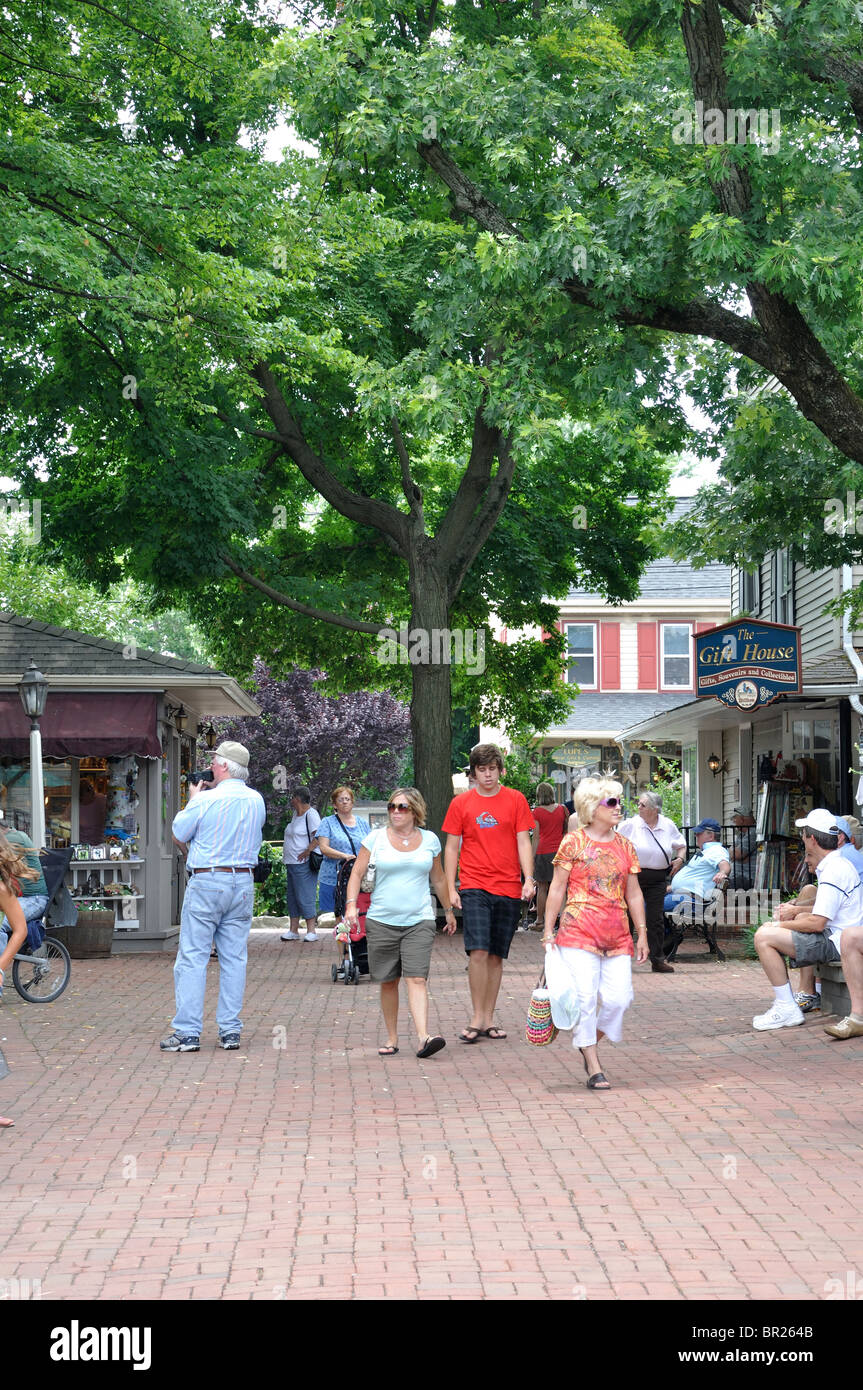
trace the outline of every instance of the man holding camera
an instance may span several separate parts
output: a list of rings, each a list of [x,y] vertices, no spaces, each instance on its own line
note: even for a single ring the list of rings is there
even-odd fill
[[[179,949],[174,969],[176,1008],[173,1034],[159,1043],[162,1051],[191,1052],[200,1048],[207,966],[213,944],[217,947],[220,971],[217,1019],[220,1046],[227,1050],[239,1049],[242,1024],[239,1016],[245,989],[248,937],[252,921],[254,894],[253,868],[257,863],[267,809],[260,794],[247,786],[249,754],[245,746],[231,741],[220,743],[213,756],[210,781],[190,779],[188,805],[173,818],[172,831],[175,841],[187,855],[188,882],[183,903]]]

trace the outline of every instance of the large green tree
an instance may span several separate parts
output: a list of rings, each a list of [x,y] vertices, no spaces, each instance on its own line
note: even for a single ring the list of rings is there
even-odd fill
[[[0,24],[13,65],[2,112],[11,135],[1,164],[0,271],[4,276],[4,466],[43,498],[43,545],[103,586],[124,573],[155,586],[166,602],[183,594],[231,667],[260,653],[276,668],[298,658],[323,666],[343,684],[411,682],[415,773],[438,819],[449,794],[451,665],[407,638],[409,663],[377,637],[383,626],[426,635],[449,629],[485,631],[494,612],[509,625],[553,625],[553,598],[579,580],[620,598],[632,597],[649,551],[639,534],[668,473],[664,456],[685,438],[680,414],[641,390],[637,425],[618,409],[624,389],[583,390],[584,367],[567,344],[572,308],[552,281],[523,293],[506,248],[451,213],[449,196],[420,166],[403,168],[379,152],[374,175],[362,148],[338,135],[340,92],[350,125],[348,84],[336,83],[334,118],[311,130],[307,92],[331,80],[328,50],[297,52],[310,71],[292,78],[296,102],[281,73],[288,55],[273,49],[275,22],[262,8],[233,3],[110,7],[69,0],[53,7],[26,3]],[[558,681],[561,638],[495,649],[457,671],[460,704],[528,726],[554,716],[567,700]],[[261,156],[278,105],[309,130],[319,151],[289,149],[278,163]],[[349,75],[364,64],[362,22],[343,61]],[[324,36],[342,44],[338,25]]]

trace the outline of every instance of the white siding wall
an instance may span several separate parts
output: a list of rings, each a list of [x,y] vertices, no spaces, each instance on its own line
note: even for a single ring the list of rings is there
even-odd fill
[[[728,772],[723,776],[722,825],[728,825],[732,823],[733,808],[737,800],[735,790],[740,773],[739,764],[739,732],[737,728],[727,728],[722,731],[722,746],[720,757],[728,761]]]
[[[742,603],[742,573],[738,568],[733,568],[731,574],[730,597],[730,612],[735,615],[741,611]]]
[[[761,597],[760,610],[758,616],[767,621],[772,619],[772,556],[768,555],[760,564],[760,591]]]
[[[795,564],[795,625],[802,629],[802,658],[804,662],[810,661],[828,652],[835,651],[841,644],[841,632],[838,620],[823,614],[824,605],[839,592],[840,571],[827,569],[813,572],[800,564]]]
[[[638,691],[638,683],[637,623],[633,621],[621,621],[620,638],[621,691]]]
[[[863,565],[856,564],[852,566],[852,584],[855,588],[863,584]],[[855,647],[863,647],[863,630],[858,629],[852,633],[852,642]],[[841,635],[838,644],[841,645]],[[840,634],[841,632],[841,623],[840,625]]]

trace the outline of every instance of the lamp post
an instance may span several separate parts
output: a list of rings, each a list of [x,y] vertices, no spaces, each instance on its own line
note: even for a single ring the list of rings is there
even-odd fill
[[[44,713],[49,683],[31,660],[30,665],[18,685],[19,694],[25,714],[31,720],[30,743],[31,823],[31,837],[36,848],[44,847],[46,838],[41,734],[38,721]]]

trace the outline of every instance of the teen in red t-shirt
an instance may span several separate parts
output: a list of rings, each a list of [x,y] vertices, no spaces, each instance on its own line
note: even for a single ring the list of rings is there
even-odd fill
[[[499,783],[504,766],[500,749],[494,744],[478,744],[470,753],[470,771],[476,782],[475,788],[453,799],[441,828],[447,835],[444,861],[452,905],[461,908],[465,950],[469,957],[469,983],[472,1005],[471,1023],[459,1034],[463,1042],[474,1043],[481,1037],[497,1039],[507,1035],[492,1022],[502,977],[502,968],[521,915],[521,903],[534,897],[533,854],[529,836],[535,822],[524,795]],[[455,888],[457,871],[461,880],[458,893]]]

